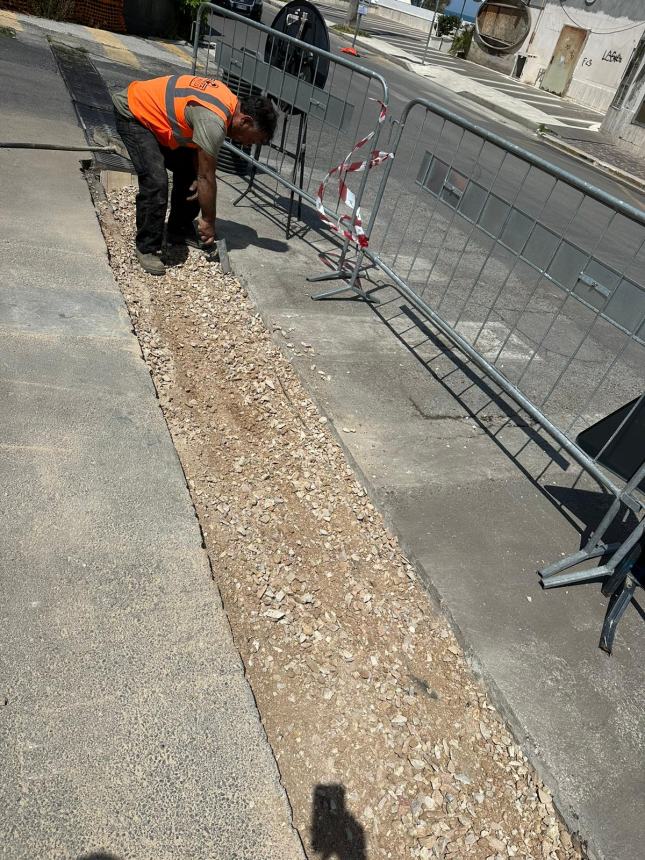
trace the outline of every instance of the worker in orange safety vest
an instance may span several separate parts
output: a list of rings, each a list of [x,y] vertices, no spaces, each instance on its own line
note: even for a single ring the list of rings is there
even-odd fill
[[[189,75],[171,75],[144,81],[134,81],[123,91],[113,94],[117,128],[138,175],[139,189],[136,200],[136,256],[143,269],[151,274],[164,275],[165,267],[160,257],[164,238],[164,225],[168,200],[168,169],[174,175],[166,237],[167,244],[185,243],[194,235],[193,222],[201,209],[198,225],[199,236],[205,245],[211,245],[216,239],[216,208],[217,190],[215,170],[220,147],[226,137],[241,145],[264,144],[271,141],[278,117],[269,98],[260,96],[239,98],[220,81]]]

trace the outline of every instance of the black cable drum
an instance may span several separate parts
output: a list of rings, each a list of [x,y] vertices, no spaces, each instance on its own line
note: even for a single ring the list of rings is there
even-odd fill
[[[530,32],[531,18],[525,0],[484,0],[477,12],[475,19],[475,37],[488,53],[509,54],[518,50]]]
[[[268,35],[265,44],[264,61],[269,64],[318,87],[323,89],[326,83],[329,71],[329,60],[318,56],[313,52]],[[271,25],[272,29],[298,39],[318,49],[330,51],[329,35],[325,21],[318,9],[311,3],[306,0],[293,0],[280,10]],[[294,111],[290,105],[279,105],[284,112]]]

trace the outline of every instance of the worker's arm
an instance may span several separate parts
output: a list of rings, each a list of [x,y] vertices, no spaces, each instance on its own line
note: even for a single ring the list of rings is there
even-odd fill
[[[203,243],[207,245],[213,244],[216,237],[215,229],[217,192],[216,173],[216,159],[199,147],[197,158],[197,197],[201,210],[201,216],[198,220],[198,232]]]

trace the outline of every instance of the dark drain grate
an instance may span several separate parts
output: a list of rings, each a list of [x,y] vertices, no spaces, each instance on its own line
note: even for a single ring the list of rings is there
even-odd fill
[[[89,144],[99,146],[122,145],[116,129],[112,102],[104,81],[86,52],[52,41],[51,48],[62,76],[70,93],[76,112]],[[100,169],[107,169],[133,173],[133,167],[129,159],[118,154],[97,152],[94,156],[94,164]]]
[[[219,171],[240,176],[246,176],[249,172],[251,166],[249,162],[222,146],[219,153],[217,166]],[[248,82],[227,71],[223,71],[221,75],[221,79],[240,99],[252,95],[261,95],[262,91],[256,87],[252,87]],[[247,154],[251,155],[251,147],[241,147]]]
[[[134,173],[134,169],[130,160],[116,153],[106,152],[96,152],[93,159],[95,167],[100,170],[120,171],[121,172]]]

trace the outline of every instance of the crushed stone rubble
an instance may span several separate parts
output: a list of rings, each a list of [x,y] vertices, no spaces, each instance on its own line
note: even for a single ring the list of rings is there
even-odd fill
[[[350,860],[457,858],[559,860],[582,857],[580,845],[558,818],[551,795],[534,771],[474,676],[446,620],[433,609],[409,562],[347,462],[341,448],[289,362],[295,354],[315,356],[311,345],[290,343],[288,332],[275,332],[282,340],[281,351],[237,280],[191,248],[184,264],[171,261],[163,278],[143,274],[134,260],[134,189],[126,187],[98,206],[114,273],[122,291],[187,478],[215,576],[292,808],[295,823],[310,858],[334,854]],[[311,801],[319,786],[338,786],[321,825]]]

